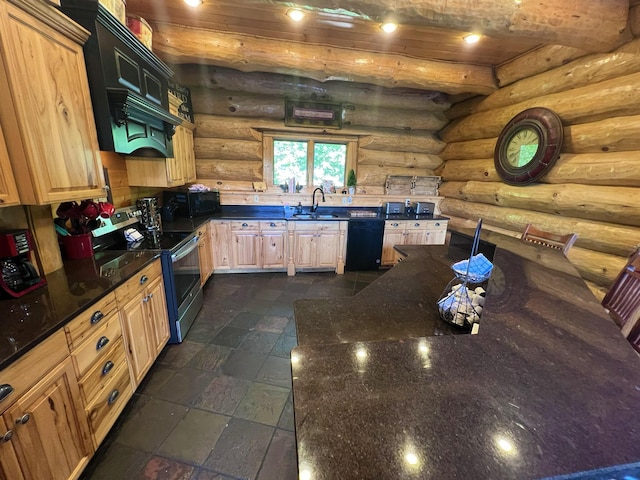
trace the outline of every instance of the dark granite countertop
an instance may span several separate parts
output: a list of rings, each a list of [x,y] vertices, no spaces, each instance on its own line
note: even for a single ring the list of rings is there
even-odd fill
[[[584,283],[568,260],[560,253],[493,233],[483,237],[496,245],[494,265],[478,335],[422,336],[420,332],[433,327],[420,326],[420,318],[436,312],[432,296],[446,285],[438,271],[457,257],[442,246],[401,246],[407,258],[353,298],[353,303],[334,308],[335,300],[300,300],[294,305],[300,345],[292,351],[293,388],[299,470],[315,480],[342,478],[524,479],[549,477],[640,461],[640,421],[635,413],[640,402],[640,359]],[[579,473],[568,478],[605,478]],[[623,471],[639,473],[639,466],[633,465]],[[426,286],[437,280],[438,288]]]
[[[145,251],[119,252],[98,252],[91,258],[64,261],[64,267],[46,275],[47,285],[19,298],[0,299],[0,308],[5,317],[2,322],[0,345],[0,369],[4,368],[28,351],[80,313],[133,275],[158,256],[158,252]]]

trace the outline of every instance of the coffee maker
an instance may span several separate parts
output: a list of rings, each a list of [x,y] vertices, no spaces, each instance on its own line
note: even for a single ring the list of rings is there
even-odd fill
[[[20,297],[42,286],[46,285],[46,280],[40,277],[37,271],[31,261],[31,254],[33,247],[33,242],[29,230],[12,230],[0,232],[0,292],[3,296]]]

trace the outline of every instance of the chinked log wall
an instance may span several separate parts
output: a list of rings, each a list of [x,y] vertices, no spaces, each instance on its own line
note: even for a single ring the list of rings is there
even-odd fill
[[[358,193],[382,195],[387,175],[431,175],[443,163],[438,155],[445,144],[434,134],[449,122],[443,114],[450,106],[446,96],[438,93],[407,89],[388,89],[377,86],[344,82],[322,82],[276,74],[258,73],[244,73],[224,68],[181,65],[175,69],[180,82],[190,88],[195,115],[195,150],[198,182],[225,190],[251,190],[251,182],[263,181],[262,144],[262,130],[273,130],[321,134],[321,129],[284,127],[285,98],[322,102],[340,103],[344,104],[344,127],[340,130],[324,129],[328,135],[357,135],[359,139],[357,171]]]
[[[447,115],[457,119],[440,132],[447,145],[440,155],[445,162],[440,171],[445,181],[439,192],[446,197],[441,205],[443,213],[452,217],[451,225],[473,226],[478,217],[482,217],[487,228],[519,236],[527,223],[533,223],[540,228],[558,233],[576,232],[580,237],[567,255],[600,298],[625,263],[626,258],[640,241],[640,98],[638,91],[640,80],[640,39],[635,39],[609,54],[584,55],[580,50],[564,47],[545,47],[498,68],[496,72],[501,88],[484,99],[472,99],[453,106]],[[547,107],[557,112],[563,121],[565,138],[562,152],[556,166],[537,184],[520,187],[509,186],[501,182],[494,167],[493,152],[499,132],[513,116],[523,110],[535,106]]]

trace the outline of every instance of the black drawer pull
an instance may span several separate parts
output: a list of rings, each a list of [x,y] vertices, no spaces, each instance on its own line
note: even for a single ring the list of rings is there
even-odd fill
[[[140,279],[140,284],[143,284],[147,282],[148,278],[146,275],[142,275]]]
[[[270,223],[270,227],[276,227],[276,224],[272,222]]]
[[[248,224],[247,223],[243,223],[242,225],[243,229],[244,227],[248,227]]]
[[[102,371],[102,376],[104,376],[108,374],[112,369],[114,367],[114,363],[113,362],[109,360],[104,365]]]
[[[98,351],[107,345],[109,342],[110,341],[108,337],[104,336],[102,336],[98,341],[96,344],[96,350]]]
[[[1,402],[11,394],[14,390],[14,388],[9,384],[4,384],[0,385],[0,402]]]
[[[397,223],[393,223],[392,225],[393,227],[397,227],[400,225]]]
[[[22,424],[23,425],[27,423],[30,419],[30,415],[29,413],[25,413],[23,416],[15,420],[15,423],[18,425]]]
[[[11,440],[13,436],[13,432],[12,430],[8,430],[0,439],[3,442],[7,442]]]
[[[90,322],[92,325],[98,323],[104,316],[103,312],[102,312],[99,310],[95,312],[91,315]]]
[[[119,393],[121,393],[116,389],[112,391],[108,398],[108,405],[112,405],[117,399],[119,397]]]
[[[415,223],[414,225],[415,227],[419,227],[420,225],[420,223]]]

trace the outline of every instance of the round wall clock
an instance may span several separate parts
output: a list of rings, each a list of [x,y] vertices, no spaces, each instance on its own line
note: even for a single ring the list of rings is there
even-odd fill
[[[494,161],[496,170],[505,183],[513,185],[523,185],[531,183],[543,176],[553,165],[559,156],[563,140],[563,129],[561,120],[557,114],[551,110],[540,107],[536,107],[522,111],[510,120],[501,133],[497,141],[494,154]]]

